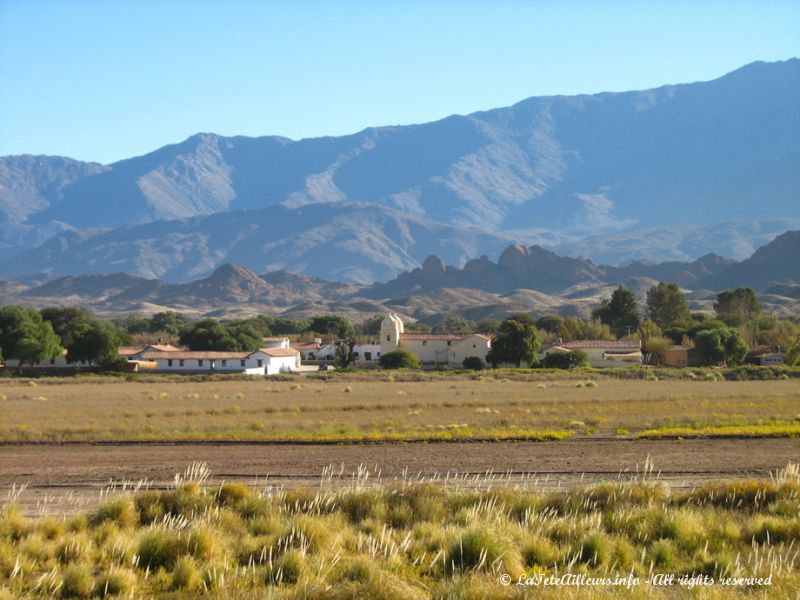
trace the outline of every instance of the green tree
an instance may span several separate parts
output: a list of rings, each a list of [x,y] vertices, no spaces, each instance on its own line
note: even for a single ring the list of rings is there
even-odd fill
[[[687,301],[677,284],[660,282],[648,290],[646,300],[647,310],[647,316],[660,327],[664,329],[689,320],[690,314]]]
[[[184,328],[188,326],[188,319],[183,315],[174,311],[164,311],[155,314],[151,317],[150,322],[149,331],[152,333],[163,331],[172,335],[179,335]]]
[[[603,300],[599,308],[597,308],[591,315],[610,327],[618,337],[631,332],[639,326],[638,307],[634,293],[620,285],[612,294],[610,299]]]
[[[642,349],[648,359],[648,364],[658,365],[663,364],[667,352],[673,344],[672,340],[667,337],[656,335],[652,335],[642,341]]]
[[[434,328],[434,332],[457,333],[468,333],[476,331],[476,322],[457,316],[450,315],[445,319],[441,325]]]
[[[81,333],[74,338],[67,350],[67,360],[73,362],[85,361],[91,364],[96,364],[106,367],[112,367],[119,363],[118,349],[121,344],[120,332],[115,327],[108,323],[100,321],[91,321]]]
[[[0,354],[7,359],[19,359],[21,363],[31,363],[37,360],[51,359],[59,355],[63,351],[58,338],[49,322],[44,320],[37,310],[17,306],[0,307]]]
[[[538,330],[553,334],[558,334],[560,331],[564,323],[564,319],[558,315],[552,314],[550,315],[545,315],[536,320],[535,324]]]
[[[355,338],[349,338],[345,340],[337,340],[335,348],[335,365],[341,369],[347,368],[355,362],[355,354],[354,350],[356,343]]]
[[[238,343],[225,326],[213,319],[206,319],[199,321],[182,332],[179,339],[180,343],[188,346],[192,351],[199,350],[235,351],[239,350]]]
[[[792,366],[800,366],[800,337],[798,337],[790,347],[786,354],[785,361],[787,365]]]
[[[541,344],[535,325],[532,321],[528,322],[522,322],[512,319],[507,319],[502,323],[500,328],[493,340],[491,349],[487,355],[487,361],[495,367],[502,363],[514,364],[519,368],[523,362],[529,365],[535,364]]]
[[[695,338],[695,345],[708,364],[724,364],[730,366],[741,364],[748,352],[748,347],[738,330],[731,328],[719,329],[705,330],[698,332]]]
[[[404,368],[415,369],[420,367],[420,362],[418,356],[414,353],[406,349],[398,348],[398,349],[382,354],[379,360],[380,365],[386,369],[399,369]]]
[[[263,331],[269,331],[264,325],[255,320],[246,320],[228,323],[224,325],[228,332],[231,338],[235,339],[235,349],[238,351],[255,351],[263,346],[263,339],[267,334]]]
[[[487,333],[494,333],[500,329],[501,323],[499,320],[490,318],[485,319],[477,323],[476,328],[476,332]]]
[[[68,350],[72,346],[76,339],[82,335],[89,329],[94,318],[87,310],[81,308],[71,307],[47,307],[40,311],[43,319],[51,324],[55,333],[59,336],[61,345]]]
[[[353,336],[355,332],[351,323],[345,317],[338,315],[318,315],[312,317],[308,327],[308,330],[321,334],[325,334],[337,337],[339,339],[345,339]]]
[[[737,326],[750,322],[761,314],[762,308],[755,292],[752,288],[746,287],[733,290],[727,290],[718,294],[717,299],[713,306],[718,318],[725,322],[728,326]]]
[[[380,332],[380,329],[383,318],[382,314],[377,316],[372,317],[361,322],[356,328],[358,335],[365,336],[378,336]]]

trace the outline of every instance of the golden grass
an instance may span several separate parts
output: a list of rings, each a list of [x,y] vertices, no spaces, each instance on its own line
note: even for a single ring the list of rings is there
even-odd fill
[[[777,423],[737,425],[705,426],[693,427],[668,427],[646,430],[639,432],[636,437],[642,439],[678,438],[717,437],[768,438],[800,437],[800,422],[779,422]]]
[[[737,481],[708,485],[690,492],[674,492],[644,475],[634,483],[607,483],[562,493],[507,489],[485,490],[450,488],[404,480],[388,486],[371,486],[362,478],[343,489],[263,491],[240,484],[207,485],[208,469],[198,464],[169,489],[113,498],[94,512],[57,523],[51,518],[29,521],[11,504],[0,508],[0,598],[100,597],[323,598],[443,599],[448,598],[617,598],[788,598],[800,585],[796,547],[800,534],[800,469],[790,464],[770,481]],[[502,583],[531,580],[569,573],[593,578],[638,577],[631,587],[520,587]],[[645,581],[653,572],[705,579],[708,585],[689,594],[686,586],[653,587]],[[721,586],[720,578],[769,578],[770,585]]]
[[[606,379],[592,374],[593,386],[585,386],[586,375],[558,377],[550,373],[533,382],[466,375],[433,376],[430,380],[416,381],[388,380],[384,372],[357,374],[358,379],[289,378],[285,380],[228,378],[222,380],[200,381],[176,377],[127,381],[112,378],[40,379],[35,390],[24,379],[0,379],[4,397],[0,441],[167,440],[307,441],[344,442],[417,439],[439,441],[468,438],[487,439],[560,439],[571,434],[609,436],[682,428],[697,429],[725,426],[758,426],[771,423],[792,423],[800,413],[800,388],[796,380],[748,381]]]

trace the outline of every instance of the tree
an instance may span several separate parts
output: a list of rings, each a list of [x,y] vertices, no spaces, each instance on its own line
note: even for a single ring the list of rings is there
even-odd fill
[[[677,284],[660,282],[648,290],[646,300],[647,310],[647,316],[660,327],[664,329],[689,320],[690,314],[687,301]]]
[[[614,331],[617,336],[621,336],[626,334],[637,328],[639,324],[638,307],[634,293],[620,285],[612,294],[610,299],[603,300],[600,307],[593,311],[592,316],[608,326]]]
[[[663,363],[667,352],[673,344],[672,340],[670,338],[657,335],[653,335],[643,340],[642,349],[646,357],[649,359],[647,364],[659,365]]]
[[[255,351],[263,346],[263,339],[267,334],[263,331],[270,331],[264,325],[255,320],[246,320],[229,323],[224,325],[228,332],[235,342],[235,349],[238,351]]]
[[[465,358],[462,362],[463,368],[469,370],[480,370],[484,369],[485,365],[483,361],[480,357],[476,356],[470,356]]]
[[[582,350],[577,349],[569,351],[556,351],[550,352],[544,357],[543,364],[544,368],[569,369],[582,366],[588,366],[588,355]]]
[[[729,366],[741,364],[748,352],[748,347],[738,330],[732,328],[722,329],[704,330],[697,333],[695,340],[695,346],[708,364],[724,364]]]
[[[385,369],[399,369],[404,368],[415,369],[420,367],[420,361],[416,354],[406,349],[398,348],[398,349],[382,354],[379,360],[380,365]]]
[[[235,351],[239,350],[237,342],[225,326],[213,319],[204,319],[196,323],[192,326],[181,333],[179,340],[181,344],[188,345],[191,350],[202,350]]]
[[[545,315],[534,322],[538,330],[553,334],[558,334],[562,327],[564,320],[560,315]]]
[[[53,358],[59,355],[62,351],[58,337],[55,333],[50,322],[44,320],[38,311],[18,306],[0,307],[0,354],[7,359],[19,359],[21,366],[23,362],[31,363],[35,361]]]
[[[733,290],[727,290],[718,294],[717,299],[713,306],[718,318],[725,322],[728,326],[737,326],[747,323],[760,315],[762,308],[755,292],[752,288],[746,287]]]
[[[476,327],[476,331],[483,333],[495,333],[500,328],[501,322],[496,319],[488,318],[484,319],[477,323]]]
[[[355,362],[355,354],[354,350],[356,343],[355,337],[344,340],[340,340],[336,342],[335,351],[335,365],[339,368],[346,368]]]
[[[355,332],[353,327],[347,319],[339,315],[318,315],[311,318],[308,328],[311,331],[323,334],[334,336],[339,339],[345,339],[353,336]]]
[[[500,328],[493,340],[491,349],[487,355],[487,359],[495,368],[498,364],[505,363],[515,364],[519,368],[523,362],[530,365],[536,362],[541,343],[534,322],[522,322],[508,318],[502,323]]]
[[[188,325],[188,319],[182,314],[172,311],[163,311],[155,314],[151,317],[149,331],[153,333],[161,331],[174,335],[179,335],[182,330]]]
[[[61,345],[65,348],[69,349],[77,338],[84,334],[89,328],[93,320],[91,313],[84,309],[72,307],[48,307],[41,310],[40,312],[44,320],[50,322],[55,333],[59,336]]]
[[[91,364],[98,364],[105,367],[110,367],[119,363],[118,349],[121,343],[121,339],[118,330],[108,323],[93,320],[72,342],[68,348],[67,360],[71,362],[85,361]]]
[[[468,333],[476,331],[476,323],[473,321],[456,316],[450,315],[444,321],[441,325],[434,328],[434,332],[457,333]]]
[[[794,342],[789,349],[786,354],[785,361],[787,365],[792,366],[800,366],[800,336]]]
[[[381,314],[361,322],[356,328],[358,334],[364,336],[378,336],[380,333],[380,329],[383,318]]]

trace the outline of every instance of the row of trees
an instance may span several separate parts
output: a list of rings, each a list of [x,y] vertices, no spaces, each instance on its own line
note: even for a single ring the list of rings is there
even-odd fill
[[[38,310],[17,306],[0,307],[0,357],[19,359],[21,363],[30,363],[59,357],[66,349],[66,359],[71,362],[83,361],[104,367],[112,367],[120,362],[117,349],[121,344],[130,342],[130,335],[112,324],[96,318],[84,309],[55,307]]]

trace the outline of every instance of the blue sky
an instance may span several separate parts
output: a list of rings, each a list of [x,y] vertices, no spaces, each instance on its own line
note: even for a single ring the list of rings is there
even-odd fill
[[[800,55],[800,1],[647,1],[520,2],[502,1],[312,2],[202,1],[0,0],[0,154],[54,154],[106,163],[147,152],[205,130],[227,135],[282,135],[293,138],[351,133],[369,126],[425,122],[446,116],[512,104],[528,96],[640,89],[664,84],[712,79],[754,60],[781,60]]]

